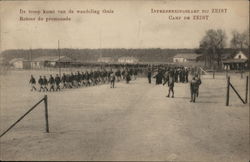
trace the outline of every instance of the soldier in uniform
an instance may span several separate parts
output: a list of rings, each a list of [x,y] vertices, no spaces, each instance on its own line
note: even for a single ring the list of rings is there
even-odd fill
[[[148,83],[151,84],[151,82],[152,72],[150,68],[148,68],[147,76],[148,78]]]
[[[31,91],[33,91],[33,88],[36,92],[36,86],[35,88],[36,82],[36,81],[34,77],[33,76],[32,74],[29,82],[31,85]]]
[[[48,87],[48,81],[46,77],[47,76],[44,76],[43,81],[43,90],[47,92],[48,90],[47,85]]]
[[[131,79],[131,77],[129,71],[126,71],[125,75],[126,79],[126,83],[128,84]]]
[[[50,74],[49,83],[50,86],[49,91],[53,90],[54,92],[55,90],[54,86],[55,82],[54,77],[51,75]]]
[[[167,75],[167,78],[166,78],[164,83],[162,84],[165,85],[168,81],[168,88],[169,86],[168,95],[165,97],[170,97],[170,93],[172,93],[172,98],[174,98],[174,85],[175,79],[174,81],[175,76],[174,78],[174,72],[171,70],[170,70]]]
[[[112,74],[111,72],[110,80],[111,84],[111,88],[114,88],[116,76],[115,77],[114,71]]]
[[[191,102],[195,102],[196,98],[197,96],[198,98],[199,88],[199,87],[201,83],[201,81],[197,74],[196,73],[195,77],[193,77],[190,83],[191,97],[190,103]]]
[[[63,87],[61,88],[66,88],[66,76],[64,72],[63,75],[61,79],[63,84]]]
[[[60,91],[60,84],[61,80],[59,76],[58,75],[57,73],[55,79],[56,87],[56,91]]]
[[[42,89],[44,92],[43,84],[43,80],[42,76],[40,76],[38,82],[38,83],[40,87],[39,91],[40,93]]]

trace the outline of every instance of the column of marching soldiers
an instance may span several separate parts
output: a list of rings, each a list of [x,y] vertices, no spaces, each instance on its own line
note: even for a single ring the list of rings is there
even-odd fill
[[[60,77],[57,73],[56,76],[50,75],[48,79],[44,74],[44,76],[40,76],[36,82],[36,80],[32,74],[29,82],[32,86],[31,91],[35,91],[44,92],[59,91],[62,89],[67,89],[92,86],[108,83],[111,83],[111,88],[114,88],[114,83],[115,79],[118,82],[122,80],[126,80],[126,83],[130,83],[128,82],[133,78],[135,80],[138,72],[137,69],[127,69],[129,68],[121,70],[119,69],[115,71],[111,70],[93,70],[82,72],[84,71],[78,71],[74,73],[72,72],[69,74],[62,73],[64,74]],[[36,83],[38,83],[39,88],[37,90]]]
[[[196,72],[194,68],[189,68],[181,66],[182,67],[171,67],[166,65],[164,66],[153,66],[142,69],[133,67],[132,69],[127,67],[122,69],[118,68],[113,71],[112,68],[109,70],[104,69],[100,70],[92,70],[83,72],[78,71],[74,73],[67,74],[63,73],[64,74],[60,77],[57,73],[56,76],[50,75],[48,79],[44,76],[40,76],[37,82],[38,82],[39,87],[38,91],[41,92],[61,91],[61,89],[69,89],[83,87],[94,86],[109,83],[111,88],[114,88],[115,82],[125,80],[128,84],[132,78],[135,80],[137,76],[138,72],[141,73],[146,73],[148,79],[148,83],[151,84],[151,77],[155,78],[155,85],[162,84],[164,85],[167,84],[169,88],[167,98],[172,94],[171,98],[174,98],[174,83],[190,83],[191,98],[191,102],[195,102],[196,97],[198,97],[199,91],[199,87],[201,83],[201,80],[198,73]],[[37,90],[36,85],[36,80],[32,74],[29,82],[31,85],[31,91]],[[189,80],[189,76],[190,72],[193,76],[190,82]]]

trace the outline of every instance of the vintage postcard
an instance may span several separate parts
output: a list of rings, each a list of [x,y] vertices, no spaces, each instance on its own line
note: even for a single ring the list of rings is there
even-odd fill
[[[249,53],[249,1],[245,0],[188,0],[184,1],[168,0],[118,0],[75,0],[71,1],[27,0],[14,1],[4,0],[0,2],[0,103],[0,161],[145,161],[186,161],[219,162],[249,162],[249,74],[250,70]]]

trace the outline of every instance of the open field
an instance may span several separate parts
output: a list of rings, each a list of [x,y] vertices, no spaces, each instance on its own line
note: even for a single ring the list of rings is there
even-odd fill
[[[162,85],[148,84],[146,78],[140,78],[128,84],[121,82],[116,84],[116,88],[112,89],[107,85],[101,85],[93,87],[65,90],[58,92],[47,93],[48,97],[50,133],[45,133],[44,107],[42,103],[9,132],[0,139],[0,160],[136,160],[187,161],[230,162],[244,162],[249,161],[249,106],[242,104],[236,95],[230,89],[230,106],[225,107],[226,83],[226,77],[218,74],[214,80],[211,75],[202,76],[202,84],[200,88],[200,95],[196,103],[189,103],[190,98],[189,83],[175,83],[175,98],[165,98],[168,88]],[[43,97],[45,93],[31,92],[28,83],[31,71],[13,71],[1,76],[1,87],[0,132],[2,132],[39,100]],[[245,75],[243,80],[239,74],[230,74],[232,83],[245,99]],[[36,79],[40,73],[49,73],[40,71],[35,74]]]

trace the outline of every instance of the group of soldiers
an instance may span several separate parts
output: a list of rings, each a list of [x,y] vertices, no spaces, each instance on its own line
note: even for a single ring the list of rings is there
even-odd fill
[[[50,75],[48,79],[44,76],[40,76],[38,80],[39,89],[38,90],[39,92],[44,91],[42,92],[53,91],[59,91],[62,89],[67,89],[91,86],[108,83],[110,84],[110,88],[115,88],[115,82],[120,82],[118,81],[125,80],[127,84],[133,79],[135,80],[139,71],[142,71],[142,69],[134,68],[118,68],[113,70],[111,69],[108,70],[104,68],[100,70],[94,70],[78,71],[74,73],[67,74],[63,73],[62,77],[57,74],[54,76]],[[155,85],[163,84],[163,85],[167,84],[169,88],[168,91],[168,95],[165,97],[170,97],[174,98],[174,87],[175,83],[186,83],[190,83],[191,98],[190,102],[194,102],[198,96],[199,92],[199,87],[201,83],[201,80],[198,74],[199,73],[195,73],[190,82],[189,81],[189,76],[190,72],[193,72],[191,68],[183,67],[174,67],[168,66],[162,67],[148,67],[146,71],[144,70],[147,74],[148,81],[151,85],[151,77],[155,78]],[[36,84],[36,80],[32,74],[30,80],[31,87],[31,91],[37,91]]]
[[[118,69],[113,71],[112,69],[108,70],[105,69],[101,70],[93,70],[82,72],[78,71],[74,73],[72,72],[69,74],[62,73],[64,74],[60,77],[57,73],[56,76],[50,75],[48,80],[46,76],[40,76],[37,82],[38,82],[39,87],[38,91],[40,92],[55,91],[59,91],[62,89],[68,88],[69,89],[74,88],[78,88],[84,86],[93,86],[101,84],[109,83],[111,84],[111,88],[114,88],[115,82],[116,81],[118,82],[122,80],[126,80],[126,83],[129,83],[131,79],[136,79],[137,75],[137,71],[138,70],[130,68],[132,69]],[[36,84],[36,80],[32,74],[29,82],[31,85],[31,91],[36,91],[37,89]]]
[[[165,85],[167,82],[168,87],[169,87],[168,91],[168,95],[165,97],[170,97],[174,98],[174,87],[175,83],[190,83],[190,86],[191,98],[190,102],[195,102],[196,98],[199,94],[199,87],[201,84],[201,80],[197,72],[196,74],[195,72],[194,76],[190,82],[189,82],[189,74],[192,69],[185,67],[167,67],[163,68],[158,68],[156,73],[157,74],[152,77],[156,79],[156,85],[161,84]],[[153,70],[149,68],[148,71],[147,78],[148,76],[148,83],[151,84],[151,79],[153,71]]]

